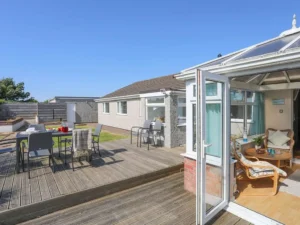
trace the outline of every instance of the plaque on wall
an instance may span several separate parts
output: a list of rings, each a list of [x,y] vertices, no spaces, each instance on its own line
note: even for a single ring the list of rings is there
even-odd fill
[[[272,99],[272,104],[275,105],[284,105],[285,103],[285,99]]]

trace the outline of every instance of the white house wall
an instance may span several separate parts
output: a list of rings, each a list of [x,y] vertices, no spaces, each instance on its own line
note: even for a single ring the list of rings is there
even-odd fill
[[[265,94],[265,120],[266,128],[283,129],[293,129],[292,119],[293,113],[293,90],[281,90],[279,91],[270,91],[264,92]],[[275,99],[284,99],[286,104],[282,105],[273,105],[272,100]],[[280,112],[282,109],[282,113]]]
[[[112,101],[109,106],[110,110],[109,114],[103,113],[103,103],[98,103],[98,123],[100,123],[104,125],[115,127],[123,129],[130,130],[132,126],[142,126],[145,120],[145,100],[146,99],[142,98],[141,99],[137,99],[127,100],[127,115],[123,115],[117,114],[117,101]]]

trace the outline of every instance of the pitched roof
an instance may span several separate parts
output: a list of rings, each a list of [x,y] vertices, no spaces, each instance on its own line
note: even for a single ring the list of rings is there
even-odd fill
[[[178,80],[173,76],[177,74],[171,74],[173,75],[169,75],[155,78],[147,80],[139,81],[124,87],[106,95],[101,98],[107,98],[132,95],[143,93],[156,92],[161,90],[159,89],[174,90],[178,90],[185,89],[185,82],[180,80]]]

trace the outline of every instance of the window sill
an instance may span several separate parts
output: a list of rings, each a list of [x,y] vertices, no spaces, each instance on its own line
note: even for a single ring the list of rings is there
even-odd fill
[[[182,127],[186,126],[186,123],[181,123],[183,124],[178,124],[177,127]]]
[[[117,115],[123,116],[127,116],[127,114],[117,113]]]
[[[111,113],[103,112],[103,114],[108,115]]]
[[[207,164],[220,167],[222,165],[221,162],[220,158],[208,155],[206,157],[206,162]],[[197,160],[197,156],[196,152],[192,152],[194,153],[182,153],[181,155],[185,157],[190,159]]]

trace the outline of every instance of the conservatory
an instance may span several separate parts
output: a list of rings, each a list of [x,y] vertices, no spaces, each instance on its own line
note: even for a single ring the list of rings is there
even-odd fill
[[[184,175],[185,189],[196,194],[197,204],[197,220],[199,224],[204,224],[216,215],[220,210],[225,209],[255,224],[294,224],[300,219],[299,214],[295,212],[295,208],[300,208],[299,194],[293,192],[291,181],[300,189],[300,173],[297,156],[300,148],[299,136],[300,98],[298,94],[300,89],[300,29],[296,25],[296,16],[294,16],[291,29],[283,32],[277,37],[187,69],[183,70],[176,78],[186,81],[186,122],[187,126],[186,149],[184,156],[185,170]],[[245,157],[259,160],[263,165],[270,165],[272,171],[256,170],[251,166],[247,168],[245,164],[254,162],[242,161]],[[264,141],[259,147],[254,148],[257,139],[261,136]],[[266,177],[260,177],[263,172]],[[191,164],[195,167],[190,169]]]

